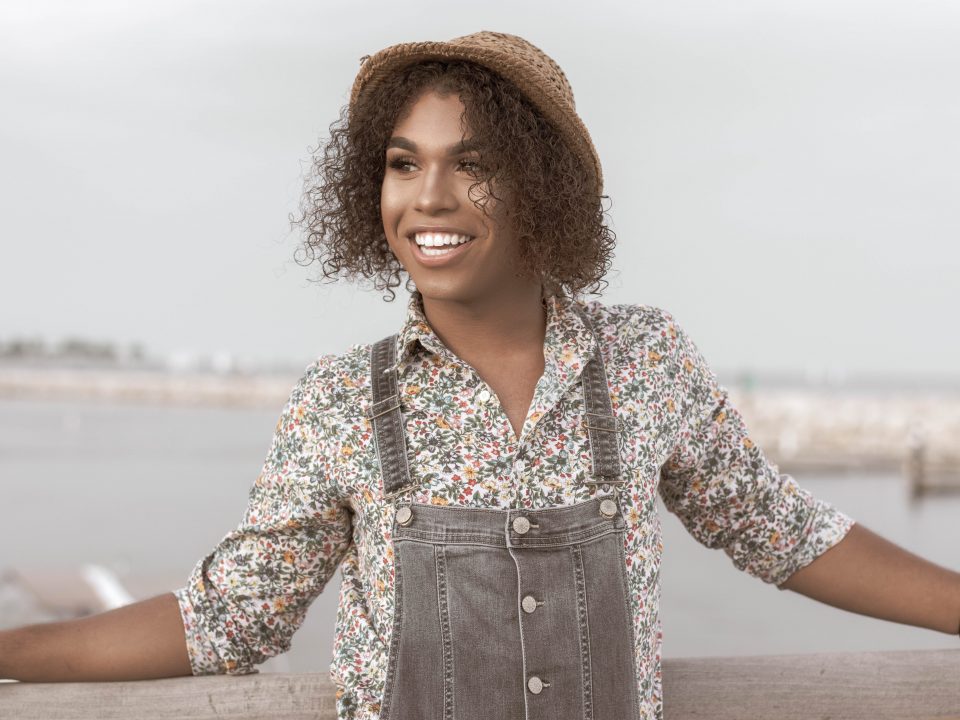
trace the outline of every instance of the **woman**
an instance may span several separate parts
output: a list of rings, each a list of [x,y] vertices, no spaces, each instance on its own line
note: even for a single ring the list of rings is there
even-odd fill
[[[765,459],[692,340],[667,311],[646,305],[609,306],[576,298],[602,285],[614,239],[604,222],[601,166],[560,67],[516,35],[482,32],[444,43],[413,43],[390,47],[363,61],[343,122],[318,160],[300,221],[307,234],[307,256],[321,259],[325,276],[367,277],[390,295],[405,276],[411,289],[406,320],[396,335],[312,362],[290,395],[241,525],[198,563],[188,584],[174,593],[81,621],[0,633],[0,675],[29,680],[122,679],[210,673],[247,673],[266,658],[286,650],[309,605],[340,566],[343,574],[332,669],[340,718],[662,718],[658,600],[661,542],[654,501],[658,494],[700,542],[725,551],[737,567],[763,580],[854,612],[952,633],[960,626],[960,575],[927,562],[887,542],[804,490]]]

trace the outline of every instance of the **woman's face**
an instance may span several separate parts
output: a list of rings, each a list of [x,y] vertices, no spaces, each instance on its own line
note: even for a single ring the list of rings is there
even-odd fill
[[[472,303],[480,302],[497,294],[515,295],[520,288],[540,287],[536,281],[516,277],[519,245],[507,221],[505,203],[487,199],[487,216],[468,197],[479,155],[469,149],[471,133],[462,129],[460,119],[464,106],[457,95],[442,96],[427,90],[414,103],[408,114],[396,124],[385,153],[385,173],[381,191],[381,214],[385,233],[390,247],[425,299]]]

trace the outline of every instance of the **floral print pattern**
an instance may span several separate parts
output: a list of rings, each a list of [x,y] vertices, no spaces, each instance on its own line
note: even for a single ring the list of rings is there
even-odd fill
[[[766,459],[696,346],[669,312],[649,305],[583,303],[594,329],[586,327],[568,298],[548,297],[544,369],[519,438],[487,382],[441,343],[424,316],[421,295],[410,296],[405,322],[397,337],[397,365],[415,502],[477,507],[536,509],[581,502],[614,490],[582,483],[592,470],[579,375],[599,342],[615,413],[623,425],[619,443],[625,480],[620,501],[627,525],[624,550],[634,628],[639,705],[643,719],[662,720],[660,598],[661,529],[655,503],[657,494],[699,542],[725,551],[736,567],[768,583],[779,584],[841,540],[855,521],[832,506],[813,497]],[[323,355],[305,369],[282,412],[263,468],[251,489],[244,518],[194,569],[187,584],[177,591],[193,674],[246,674],[266,658],[286,651],[308,608],[339,567],[342,573],[331,676],[337,687],[337,711],[340,719],[377,720],[386,674],[394,607],[392,530],[394,503],[385,499],[371,424],[364,415],[371,402],[369,344],[359,344],[338,355]]]

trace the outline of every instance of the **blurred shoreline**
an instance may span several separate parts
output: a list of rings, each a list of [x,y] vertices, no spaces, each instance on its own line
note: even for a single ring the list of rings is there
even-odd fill
[[[216,373],[194,370],[172,371],[164,369],[41,368],[0,366],[0,399],[60,400],[73,399],[208,406],[275,407],[285,402],[299,376],[296,371],[247,373],[242,372]]]
[[[123,400],[165,401],[192,404],[275,404],[278,399],[285,399],[293,385],[313,359],[267,363],[252,363],[226,354],[207,356],[178,356],[138,360],[105,358],[57,356],[14,358],[0,354],[0,398],[22,397],[63,399],[73,397],[100,398]],[[785,394],[919,400],[950,405],[960,402],[960,377],[936,377],[896,376],[861,373],[854,375],[830,370],[788,373],[719,370],[717,374],[720,383],[734,394],[770,396]]]
[[[955,439],[960,436],[960,393],[951,388],[873,382],[825,382],[806,385],[799,379],[746,376],[720,376],[721,384],[729,390],[732,404],[743,414],[752,441],[759,444],[771,461],[784,464],[794,471],[876,470],[902,472],[921,484],[939,485],[935,477],[946,478],[948,487],[960,484],[960,450]],[[69,400],[209,407],[282,408],[303,369],[278,372],[211,371],[195,369],[87,367],[40,366],[0,361],[0,400]]]

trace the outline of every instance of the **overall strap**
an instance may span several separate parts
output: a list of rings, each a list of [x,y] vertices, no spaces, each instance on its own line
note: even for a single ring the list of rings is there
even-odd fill
[[[390,335],[371,346],[371,381],[373,401],[367,416],[373,425],[377,451],[383,479],[385,497],[391,497],[407,490],[412,486],[406,451],[404,424],[401,411],[397,374],[391,367],[396,361],[396,335]]]
[[[594,356],[585,364],[581,377],[585,407],[584,424],[587,429],[591,452],[593,480],[586,481],[590,484],[622,484],[624,479],[621,475],[619,444],[620,424],[613,412],[599,338],[594,334],[596,342]],[[583,307],[574,301],[573,306],[588,329],[593,333],[593,327]]]
[[[392,367],[396,361],[396,334],[376,342],[371,348],[371,380],[373,402],[366,416],[373,424],[377,451],[383,479],[385,496],[389,498],[409,490],[413,485],[407,458],[404,428],[396,369]],[[622,429],[618,419],[614,416],[599,339],[596,339],[594,356],[585,364],[581,377],[585,411],[584,425],[588,433],[593,479],[587,480],[587,484],[621,485],[625,480],[621,475],[619,436]],[[573,305],[588,329],[593,333],[593,328],[584,310],[577,302]]]

